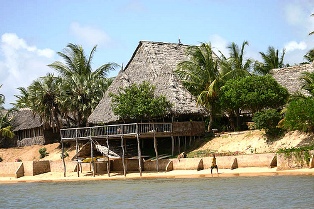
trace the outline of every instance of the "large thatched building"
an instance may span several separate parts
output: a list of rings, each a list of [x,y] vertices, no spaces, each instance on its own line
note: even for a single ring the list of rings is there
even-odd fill
[[[278,83],[288,89],[289,93],[292,94],[298,92],[305,94],[307,93],[305,91],[301,89],[302,87],[302,83],[301,79],[302,73],[307,72],[314,72],[314,63],[310,63],[312,64],[307,64],[299,65],[283,68],[273,69],[271,72],[272,76],[276,79]]]
[[[134,83],[141,84],[144,80],[156,86],[155,94],[158,96],[163,94],[172,104],[172,121],[181,121],[199,118],[201,118],[207,114],[206,109],[196,104],[196,98],[186,89],[175,75],[174,72],[179,62],[189,59],[186,54],[187,45],[172,43],[153,42],[145,41],[140,41],[139,44],[129,62],[123,70],[121,70],[107,91],[104,97],[88,119],[88,122],[92,124],[105,124],[122,122],[117,115],[113,113],[111,105],[111,99],[109,95],[110,92],[117,93],[120,87],[124,88]]]

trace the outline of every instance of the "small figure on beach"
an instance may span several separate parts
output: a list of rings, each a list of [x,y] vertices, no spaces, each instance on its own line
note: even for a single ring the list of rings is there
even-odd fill
[[[218,166],[217,166],[215,154],[213,154],[213,158],[211,168],[211,173],[212,175],[212,171],[215,167],[217,171],[217,175],[218,173]]]
[[[179,163],[181,158],[186,158],[187,156],[185,152],[182,152],[182,153],[178,155],[178,157]]]

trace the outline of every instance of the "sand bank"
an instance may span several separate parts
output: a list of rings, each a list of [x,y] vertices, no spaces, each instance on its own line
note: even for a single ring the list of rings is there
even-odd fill
[[[270,176],[293,175],[307,175],[314,176],[314,169],[303,169],[289,170],[277,171],[276,168],[260,167],[250,167],[246,168],[240,168],[232,170],[230,169],[220,169],[217,175],[216,170],[210,175],[210,169],[200,170],[202,171],[190,170],[176,170],[165,172],[143,172],[141,177],[139,173],[129,173],[125,176],[120,173],[111,173],[109,178],[107,174],[95,175],[95,177],[91,176],[90,173],[85,173],[87,172],[80,173],[80,177],[78,177],[76,172],[68,172],[66,177],[63,176],[63,172],[51,172],[38,175],[34,176],[25,176],[20,178],[8,177],[0,177],[0,184],[8,183],[29,182],[47,182],[70,181],[111,180],[139,179],[146,179],[169,178],[204,178],[221,177],[258,176]]]

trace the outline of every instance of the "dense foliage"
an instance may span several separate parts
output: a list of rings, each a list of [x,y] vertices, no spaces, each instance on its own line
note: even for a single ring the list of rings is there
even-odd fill
[[[280,107],[285,104],[289,95],[287,89],[279,85],[276,80],[269,75],[263,76],[253,76],[255,75],[237,79],[227,81],[221,89],[220,101],[222,107],[227,110],[236,111],[239,109],[244,110],[250,110],[253,114],[265,108],[276,108]]]
[[[147,82],[143,82],[142,84],[133,84],[125,89],[121,88],[117,94],[109,94],[112,99],[112,107],[114,114],[118,115],[124,120],[132,119],[143,120],[151,120],[159,118],[165,116],[170,112],[171,104],[172,103],[168,102],[164,96],[155,96],[154,93],[155,87]]]
[[[258,73],[259,74],[264,75],[269,74],[269,72],[273,69],[280,68],[284,67],[284,60],[285,50],[282,50],[281,56],[279,58],[279,51],[273,47],[269,46],[267,51],[266,53],[262,52],[260,52],[263,62],[256,61],[254,64],[254,71]]]
[[[177,67],[176,73],[183,83],[183,84],[193,95],[197,97],[197,103],[204,106],[211,112],[209,122],[208,129],[212,129],[211,128],[218,108],[219,109],[217,101],[218,97],[217,97],[219,89],[219,82],[221,75],[218,69],[218,57],[213,53],[211,45],[208,43],[201,43],[201,46],[192,46],[187,49],[187,54],[190,58],[190,60],[184,61],[178,64],[178,69]]]
[[[0,144],[5,137],[12,138],[13,138],[14,134],[11,129],[9,118],[9,115],[10,111],[5,111],[3,107],[3,105],[5,101],[5,96],[2,94],[0,94]],[[2,86],[3,85],[0,85],[0,89]]]
[[[213,51],[210,43],[202,43],[198,46],[189,47],[187,53],[191,60],[180,62],[176,71],[183,84],[197,99],[198,104],[205,106],[210,111],[208,130],[210,130],[215,121],[214,120],[216,116],[220,113],[219,96],[220,87],[228,80],[250,75],[249,71],[251,67],[252,61],[251,59],[245,59],[244,54],[244,48],[249,43],[245,40],[242,44],[241,49],[236,43],[231,43],[228,47],[230,55],[227,59],[221,52],[220,60]]]
[[[266,134],[271,136],[275,136],[281,133],[282,131],[282,129],[278,127],[278,123],[282,120],[282,114],[275,109],[267,109],[263,110],[254,114],[253,119],[254,125],[255,123],[255,128],[260,129],[264,129]]]
[[[309,97],[307,98],[300,98],[290,101],[287,107],[283,124],[284,127],[289,130],[298,130],[306,132],[313,132],[314,130],[314,99],[313,97]]]
[[[314,73],[312,72],[303,72],[300,79],[301,79],[303,84],[302,87],[303,90],[307,91],[307,93],[311,95],[313,98],[314,94]]]
[[[64,51],[57,53],[64,59],[64,63],[57,61],[49,65],[52,68],[58,72],[59,76],[54,76],[53,74],[49,74],[36,80],[27,88],[19,88],[20,92],[20,95],[16,95],[17,101],[15,105],[17,108],[28,107],[32,109],[32,111],[40,116],[46,126],[60,128],[62,118],[67,121],[68,126],[86,126],[87,120],[88,117],[102,98],[105,92],[113,80],[106,78],[108,72],[118,66],[114,63],[105,64],[93,71],[91,65],[93,55],[96,50],[96,46],[93,48],[88,57],[81,46],[69,43]]]

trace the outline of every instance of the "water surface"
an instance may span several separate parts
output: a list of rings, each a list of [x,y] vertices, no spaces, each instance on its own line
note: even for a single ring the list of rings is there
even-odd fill
[[[259,177],[206,178],[188,179],[153,179],[89,181],[44,183],[32,183],[0,184],[0,207],[5,208],[120,208],[229,208],[314,208],[314,176],[261,176]]]

